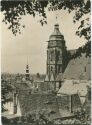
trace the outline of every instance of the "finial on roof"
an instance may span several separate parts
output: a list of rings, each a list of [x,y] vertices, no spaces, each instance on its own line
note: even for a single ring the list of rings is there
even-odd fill
[[[54,30],[57,29],[59,29],[58,18],[58,14],[56,10],[55,17],[55,21]]]
[[[57,24],[57,20],[58,18],[56,14],[56,16],[56,22]]]
[[[59,24],[58,23],[54,25],[54,30],[59,30]]]
[[[55,17],[56,24],[58,24],[58,12],[56,10]]]

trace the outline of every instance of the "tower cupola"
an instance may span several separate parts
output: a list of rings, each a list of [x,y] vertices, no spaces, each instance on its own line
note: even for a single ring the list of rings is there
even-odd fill
[[[59,29],[59,24],[55,24],[54,27],[54,32],[50,35],[49,40],[52,40],[50,41],[55,40],[60,40],[64,39],[64,38]]]

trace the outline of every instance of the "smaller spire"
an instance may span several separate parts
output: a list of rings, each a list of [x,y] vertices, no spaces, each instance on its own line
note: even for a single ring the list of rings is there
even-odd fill
[[[29,68],[29,65],[27,63],[26,68],[26,79],[27,81],[30,80]]]

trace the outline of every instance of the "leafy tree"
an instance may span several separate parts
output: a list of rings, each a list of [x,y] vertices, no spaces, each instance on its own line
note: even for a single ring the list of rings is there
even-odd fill
[[[83,123],[86,124],[88,123],[88,117],[89,117],[85,110],[83,109],[79,110],[81,111],[77,111],[73,114],[75,114],[75,118],[81,122],[82,125]]]
[[[75,11],[74,22],[75,24],[75,22],[80,20],[83,16],[89,14],[90,12],[90,0],[65,0],[59,1],[61,0],[54,0],[56,1],[52,0],[20,0],[22,1],[16,0],[8,1],[2,0],[1,3],[1,10],[4,14],[4,20],[3,20],[6,24],[8,23],[10,24],[9,29],[13,29],[12,30],[15,35],[19,29],[20,24],[19,20],[20,21],[22,17],[20,16],[26,15],[28,14],[33,16],[34,18],[38,13],[40,17],[44,17],[42,18],[41,18],[40,22],[43,26],[44,23],[48,23],[46,21],[47,16],[46,13],[45,8],[48,8],[49,11],[54,11],[64,9],[62,10],[67,10],[70,14],[73,11]],[[84,24],[85,26],[86,21],[89,21],[89,17],[88,17],[84,20],[82,20],[80,26],[77,28],[79,29],[83,28],[82,30],[77,32],[78,35],[80,36],[84,35],[86,39],[89,39],[90,37],[90,24],[88,23],[86,28],[84,28]]]
[[[12,90],[13,90],[11,85],[4,79],[1,77],[1,92],[2,100],[1,98],[2,102],[2,106],[1,107],[2,111],[6,111],[5,107],[4,109],[4,104],[7,102],[11,101],[12,99],[9,93],[11,92],[12,94]]]
[[[8,29],[12,30],[13,34],[16,35],[17,33],[21,33],[20,27],[25,28],[25,25],[22,25],[20,20],[22,19],[22,16],[27,15],[32,15],[35,19],[36,15],[39,15],[40,17],[40,21],[41,25],[43,25],[47,23],[47,19],[46,8],[50,11],[62,10],[68,11],[68,13],[71,13],[73,10],[75,13],[75,14],[73,18],[73,22],[76,23],[78,21],[82,22],[80,24],[80,25],[77,30],[76,33],[79,37],[83,37],[87,40],[87,44],[85,45],[84,50],[87,54],[89,57],[91,50],[91,28],[90,17],[91,16],[87,16],[88,14],[90,15],[90,11],[91,7],[90,8],[91,1],[89,0],[20,0],[11,0],[13,1],[6,0],[8,1],[2,0],[1,3],[1,10],[4,15],[3,23],[4,22],[6,23],[4,24],[9,24],[9,25]]]

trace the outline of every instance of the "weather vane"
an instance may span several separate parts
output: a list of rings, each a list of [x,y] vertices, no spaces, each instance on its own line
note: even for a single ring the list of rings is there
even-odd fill
[[[58,14],[57,9],[55,14],[56,22],[57,24],[58,22]]]

